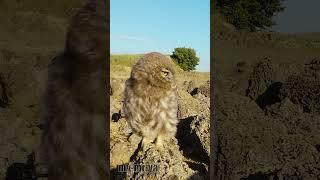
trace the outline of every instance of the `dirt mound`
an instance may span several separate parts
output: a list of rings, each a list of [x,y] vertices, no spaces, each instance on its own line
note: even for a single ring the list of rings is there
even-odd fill
[[[137,172],[135,173],[131,172],[127,173],[127,178],[132,179],[140,178],[145,179],[178,179],[176,178],[186,179],[190,177],[195,173],[188,165],[184,160],[183,155],[179,152],[179,148],[178,143],[176,139],[172,139],[170,142],[166,143],[166,146],[162,150],[157,148],[155,145],[151,144],[146,151],[139,151],[131,157],[132,160],[130,164],[142,164],[149,165],[158,166],[155,170],[154,172]]]
[[[234,91],[229,87],[231,83],[225,83],[223,78],[217,78],[216,89],[217,96],[215,99],[218,136],[217,169],[219,177],[223,179],[241,179],[245,180],[260,179],[277,179],[292,178],[315,179],[319,178],[320,172],[318,166],[320,161],[319,154],[320,129],[319,122],[319,92],[319,61],[314,59],[306,63],[302,62],[281,62],[267,58],[251,66],[244,65],[250,63],[243,63],[235,67],[241,71],[235,71],[231,69],[229,81],[237,80],[240,72],[242,80],[247,78],[248,86],[246,95],[242,94],[243,91]],[[239,81],[237,86],[241,87],[245,87],[245,81]],[[245,74],[251,71],[248,75]]]
[[[112,177],[123,178],[125,177],[130,178],[140,178],[145,177],[158,179],[160,178],[165,179],[178,177],[183,179],[196,177],[203,178],[208,176],[209,156],[210,151],[208,150],[210,140],[209,137],[209,119],[191,117],[187,119],[181,119],[178,127],[178,131],[176,137],[168,142],[166,142],[164,148],[161,149],[153,144],[148,144],[148,146],[143,149],[141,147],[141,137],[138,136],[132,133],[130,128],[124,118],[121,119],[117,122],[111,122],[111,142],[110,146],[111,150],[111,167]],[[157,168],[153,171],[136,172],[129,170],[126,172],[119,172],[119,168],[122,168],[127,165],[133,167],[138,164],[153,165]],[[203,123],[204,120],[207,123]]]
[[[210,146],[210,131],[209,126],[210,121],[208,118],[204,117],[193,116],[188,118],[182,119],[178,125],[178,131],[176,135],[180,148],[185,156],[193,161],[198,162],[197,167],[198,165],[198,170],[205,169],[209,166]]]
[[[319,95],[320,91],[320,80],[312,80],[309,78],[304,76],[298,75],[293,75],[292,77],[291,75],[283,85],[282,92],[282,96],[289,97],[292,102],[296,104],[298,104],[302,107],[303,107],[304,112],[313,113],[320,113],[320,103],[319,105],[320,99]]]
[[[0,70],[0,135],[1,138],[0,143],[1,154],[0,163],[0,179],[4,179],[6,175],[11,177],[13,172],[21,174],[25,167],[27,172],[30,167],[27,165],[28,155],[29,155],[36,151],[39,142],[42,129],[41,114],[41,95],[45,87],[46,75],[46,64],[50,58],[52,52],[44,51],[42,53],[38,53],[31,51],[15,51],[15,49],[8,48],[0,49],[0,59],[1,63]],[[30,176],[30,174],[25,174],[26,176]]]
[[[195,98],[185,91],[182,91],[178,90],[178,118],[186,118],[191,116],[202,115],[208,116],[210,114],[210,110],[208,104],[210,104],[210,101],[208,97],[203,97],[205,98],[199,99],[203,96],[200,95],[196,96],[198,98]]]
[[[206,97],[210,97],[210,81],[207,81],[205,85],[200,85],[202,86],[193,88],[193,90],[189,92],[189,93],[194,97],[200,94],[204,95]]]
[[[218,146],[218,171],[220,176],[232,179],[249,179],[255,177],[259,179],[264,177],[269,178],[292,177],[298,174],[306,178],[314,178],[318,176],[320,172],[316,167],[320,159],[316,157],[319,152],[317,150],[317,138],[319,141],[319,126],[316,119],[312,116],[304,115],[301,110],[288,99],[286,99],[269,107],[267,115],[259,108],[255,102],[240,96],[227,94],[217,99],[218,137],[219,141]]]
[[[178,113],[179,123],[177,127],[177,132],[176,137],[165,143],[165,148],[161,150],[151,143],[146,149],[141,149],[141,137],[133,134],[125,119],[121,115],[122,100],[123,86],[125,81],[122,76],[118,78],[115,77],[111,79],[112,93],[110,105],[112,118],[110,121],[111,125],[110,129],[111,131],[110,144],[111,168],[111,174],[113,178],[143,178],[166,179],[173,179],[180,178],[185,179],[208,178],[209,174],[208,171],[210,151],[210,108],[209,83],[201,84],[197,86],[193,80],[185,81],[181,81],[181,86],[178,86],[178,99],[179,109]],[[119,168],[130,166],[134,167],[137,164],[142,164],[155,165],[157,172],[137,172],[131,171],[123,172],[119,172]],[[202,89],[196,93],[191,96],[195,89]],[[178,76],[178,81],[180,80]]]
[[[311,113],[320,113],[320,95],[319,97],[320,91],[320,61],[314,58],[310,63],[306,63],[305,66],[304,72],[299,74],[295,74],[288,77],[286,81],[283,83],[283,87],[281,89],[281,95],[285,97],[289,97],[292,102],[301,106],[304,112]]]
[[[111,148],[110,155],[111,153],[110,164],[111,168],[115,168],[118,166],[116,165],[124,164],[129,162],[130,158],[138,146],[139,143],[141,139],[137,136],[133,135],[131,135],[132,133],[131,129],[124,118],[123,118],[116,122],[110,122],[110,130],[111,128],[110,137],[110,150]]]
[[[195,88],[195,83],[196,82],[192,81],[187,82],[189,81],[184,81],[182,88],[182,90],[184,90],[188,92],[188,93],[192,93],[192,92],[196,87]]]
[[[218,142],[218,160],[219,168],[218,170],[224,178],[231,179],[240,179],[241,177],[245,177],[260,171],[265,172],[272,170],[272,153],[268,149],[272,148],[272,141],[270,136],[263,131],[268,128],[268,122],[264,116],[264,112],[260,109],[256,103],[248,98],[242,96],[225,93],[219,95],[216,99],[217,112]]]
[[[268,116],[275,116],[287,119],[293,119],[294,117],[298,117],[303,111],[301,107],[291,102],[291,100],[287,98],[284,98],[282,101],[278,102],[266,107],[266,112]],[[284,113],[285,112],[287,113]]]
[[[199,138],[198,142],[202,143],[201,144],[202,149],[206,151],[206,156],[209,157],[210,155],[210,119],[207,117],[197,117],[191,124],[191,133],[193,133]],[[208,159],[203,161],[205,162],[209,165]],[[200,148],[199,146],[198,148]]]
[[[250,97],[253,100],[257,100],[258,96],[260,96],[269,86],[272,82],[273,78],[273,70],[272,65],[270,59],[266,58],[265,58],[256,65],[253,69],[253,71],[250,76],[248,82],[248,88],[246,92],[246,96]]]

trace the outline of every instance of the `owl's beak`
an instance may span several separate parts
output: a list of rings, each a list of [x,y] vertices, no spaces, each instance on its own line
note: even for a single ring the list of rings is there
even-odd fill
[[[173,80],[173,76],[171,72],[170,74],[169,72],[168,77],[170,80]]]

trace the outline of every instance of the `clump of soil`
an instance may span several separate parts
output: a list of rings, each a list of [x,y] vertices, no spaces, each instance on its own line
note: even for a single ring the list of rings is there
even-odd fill
[[[304,72],[299,74],[295,74],[288,77],[286,81],[285,81],[281,90],[281,95],[285,97],[289,97],[292,102],[301,106],[306,113],[315,113],[320,114],[320,95],[319,97],[320,89],[320,60],[312,60],[311,62],[306,64]]]
[[[319,148],[320,137],[319,110],[319,96],[320,92],[319,79],[319,64],[317,60],[312,60],[308,63],[300,62],[283,63],[271,58],[268,58],[262,61],[257,61],[251,66],[247,66],[247,70],[241,70],[241,72],[252,72],[247,77],[244,73],[241,78],[248,78],[247,94],[242,94],[243,90],[235,91],[226,87],[230,84],[224,83],[222,78],[218,78],[215,91],[218,95],[215,99],[218,136],[217,167],[217,174],[220,179],[280,179],[291,178],[318,179],[320,176],[320,172],[318,164],[320,163]],[[233,71],[229,75],[230,80],[239,78],[239,71]],[[237,84],[238,88],[245,88],[245,81],[238,81],[244,84]]]
[[[122,99],[123,87],[125,79],[115,77],[117,72],[111,72],[114,78],[111,81],[112,91],[111,102],[110,106],[114,117],[118,116],[117,120],[111,118],[111,138],[110,150],[111,164],[111,174],[113,178],[127,179],[134,178],[177,179],[177,178],[184,179],[208,178],[209,174],[208,170],[210,151],[210,94],[209,88],[210,84],[208,82],[209,76],[204,80],[202,84],[198,85],[192,80],[186,81],[179,81],[185,78],[181,76],[183,75],[178,73],[178,113],[179,123],[177,127],[177,132],[176,137],[166,142],[164,148],[160,149],[153,144],[149,144],[148,147],[141,148],[141,137],[133,134],[125,119],[121,115]],[[133,166],[136,164],[144,164],[155,165],[159,168],[155,171],[139,172],[130,171],[124,172],[118,172],[118,168],[126,165]],[[191,94],[195,89],[197,90],[195,94]]]
[[[272,65],[270,61],[270,59],[266,58],[264,60],[258,63],[257,64],[253,69],[253,71],[249,78],[248,83],[248,88],[246,92],[246,96],[250,97],[252,100],[256,100],[258,97],[260,95],[267,89],[272,82],[273,77],[273,72]]]
[[[30,160],[32,154],[38,156],[37,152],[41,137],[43,127],[41,117],[42,107],[42,95],[46,84],[47,70],[46,68],[50,60],[62,50],[64,46],[64,38],[67,27],[67,18],[60,18],[52,14],[34,13],[30,11],[30,8],[20,9],[22,6],[16,4],[12,1],[7,1],[4,3],[0,3],[1,12],[0,33],[0,130],[0,179],[23,179],[21,178],[30,179],[35,178],[33,162]],[[37,3],[31,1],[30,7],[37,9]],[[24,20],[32,20],[28,22]],[[4,8],[6,4],[9,5]],[[43,10],[46,8],[39,8]]]
[[[195,85],[194,81],[191,81],[187,82],[189,81],[184,81],[182,89],[188,92],[188,93],[192,93],[192,91],[196,88]]]
[[[151,179],[177,179],[178,177],[182,179],[186,179],[192,176],[195,172],[188,165],[184,160],[184,157],[179,151],[178,141],[175,139],[170,140],[172,141],[166,142],[166,146],[162,149],[158,149],[154,144],[150,144],[147,150],[143,151],[137,150],[138,152],[132,155],[131,160],[131,164],[146,164],[159,166],[158,167],[157,171],[151,172],[145,171],[147,172],[135,172],[129,171],[127,174],[127,178],[131,178],[136,179],[134,178]]]
[[[41,100],[43,91],[45,87],[46,75],[45,65],[50,59],[51,54],[54,54],[54,52],[43,51],[41,55],[35,56],[35,52],[16,52],[7,48],[0,50],[1,65],[0,70],[0,130],[1,134],[0,147],[1,156],[0,161],[0,179],[21,177],[28,178],[34,178],[33,166],[28,161],[30,155],[38,151],[37,147],[40,143],[42,130],[41,112],[42,102]]]

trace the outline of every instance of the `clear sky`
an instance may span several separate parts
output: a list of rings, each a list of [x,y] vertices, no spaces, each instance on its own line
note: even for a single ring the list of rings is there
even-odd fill
[[[165,54],[172,54],[175,47],[190,47],[195,49],[200,61],[197,67],[198,71],[210,71],[210,0],[123,0],[110,0],[110,24],[111,54],[138,54],[156,51]]]
[[[278,24],[271,29],[281,32],[290,33],[313,32],[320,32],[320,24],[318,23],[320,18],[320,0],[309,0],[305,1],[299,0],[284,0],[284,4],[286,8],[283,12],[279,13],[274,19],[276,22]]]

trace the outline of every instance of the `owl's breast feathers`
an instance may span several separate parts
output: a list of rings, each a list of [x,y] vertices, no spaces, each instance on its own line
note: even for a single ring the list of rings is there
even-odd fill
[[[135,95],[127,97],[125,107],[127,115],[126,118],[129,124],[132,128],[134,132],[141,136],[145,137],[149,137],[156,138],[160,134],[173,134],[176,132],[177,116],[177,108],[178,108],[176,95],[174,91],[169,91],[165,92],[157,92],[152,93],[147,96],[146,94],[138,96]],[[158,94],[161,93],[162,95]]]
[[[130,78],[127,80],[126,84],[124,100],[124,108],[126,119],[134,132],[144,137],[156,137],[161,134],[174,135],[176,131],[177,117],[177,108],[178,110],[176,88],[173,76],[171,80],[165,79],[165,74],[161,74],[162,71],[170,75],[171,62],[163,56],[157,53],[150,53],[136,63],[133,67]]]

